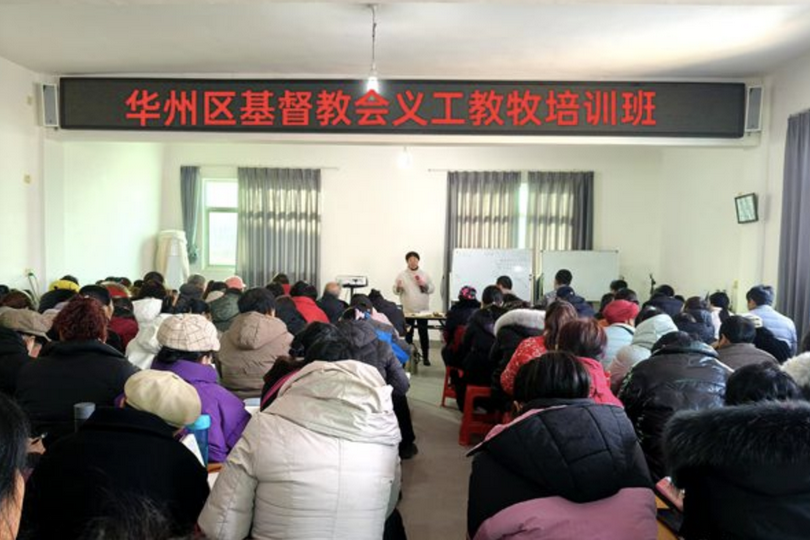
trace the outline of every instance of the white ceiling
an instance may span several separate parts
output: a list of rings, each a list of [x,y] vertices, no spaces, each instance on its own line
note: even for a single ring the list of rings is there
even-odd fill
[[[379,5],[377,63],[381,77],[414,78],[572,79],[715,78],[757,77],[773,71],[778,65],[810,50],[810,8],[806,4],[768,5],[749,0],[743,5],[706,5],[700,0],[688,3],[626,4],[611,0],[594,3],[463,3],[457,2],[423,3],[390,2]],[[35,71],[52,74],[229,74],[269,76],[366,77],[370,59],[370,10],[366,5],[346,2],[296,3],[226,0],[207,2],[183,0],[0,1],[0,55]]]

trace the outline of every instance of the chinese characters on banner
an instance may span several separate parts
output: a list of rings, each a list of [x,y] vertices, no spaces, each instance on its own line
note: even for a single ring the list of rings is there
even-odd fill
[[[468,97],[462,92],[429,92],[407,90],[399,91],[390,99],[372,90],[356,98],[340,90],[316,92],[286,89],[282,92],[246,90],[239,92],[232,90],[171,90],[164,96],[144,85],[133,90],[124,101],[126,107],[125,118],[135,126],[144,127],[159,125],[168,127],[226,126],[332,127],[337,126],[399,126],[409,123],[423,127],[432,125],[507,126],[518,128],[529,125],[553,124],[560,127],[576,127],[583,124],[594,126],[656,126],[656,92],[652,90],[619,91],[615,90],[578,91],[572,90],[539,92],[513,90],[504,92],[491,89],[473,90]],[[442,114],[426,114],[424,104],[431,101],[441,105],[430,109]],[[453,101],[458,103],[466,114],[453,117]]]
[[[736,138],[743,137],[746,89],[743,83],[462,81],[386,80],[379,91],[367,91],[363,80],[290,80],[89,78],[67,77],[60,79],[60,116],[62,129],[102,130],[398,134],[637,136]]]

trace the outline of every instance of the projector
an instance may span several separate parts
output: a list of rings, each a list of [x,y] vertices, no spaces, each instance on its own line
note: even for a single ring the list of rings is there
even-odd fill
[[[368,286],[368,280],[367,276],[353,275],[340,275],[335,278],[335,281],[339,283],[343,287],[353,288],[366,287]]]

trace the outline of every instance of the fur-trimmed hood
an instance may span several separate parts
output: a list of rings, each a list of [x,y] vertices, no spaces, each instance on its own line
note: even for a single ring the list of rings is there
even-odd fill
[[[516,309],[508,312],[501,316],[495,323],[495,335],[497,335],[500,329],[504,327],[513,325],[536,329],[540,331],[544,331],[545,315],[545,311],[530,309]]]
[[[806,467],[810,459],[810,402],[779,402],[775,403],[760,403],[693,412],[683,412],[674,416],[667,425],[664,435],[664,446],[669,467],[677,482],[678,474],[689,468],[703,467],[727,469],[741,467],[755,469],[796,465]]]
[[[806,391],[810,389],[810,352],[806,352],[787,360],[782,366],[782,370],[790,375],[801,388]]]

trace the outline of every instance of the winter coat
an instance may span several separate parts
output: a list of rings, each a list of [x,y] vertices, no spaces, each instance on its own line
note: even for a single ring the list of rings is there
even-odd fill
[[[775,337],[783,341],[789,345],[791,354],[795,354],[797,350],[797,336],[794,322],[789,318],[776,311],[770,306],[766,305],[762,305],[750,310],[750,313],[759,317],[762,321],[762,325],[773,333]]]
[[[528,338],[522,341],[509,360],[500,378],[501,387],[505,393],[511,396],[513,394],[515,378],[520,368],[525,364],[532,360],[541,356],[547,352],[544,335]]]
[[[284,322],[288,330],[293,335],[297,335],[306,326],[307,322],[296,307],[290,296],[283,296],[276,299],[276,311],[275,316],[279,319]]]
[[[281,320],[255,312],[248,312],[236,317],[228,330],[221,336],[221,346],[218,356],[218,365],[222,385],[233,392],[241,399],[259,397],[263,386],[263,378],[273,365],[278,357],[288,355],[293,338]]]
[[[112,406],[116,398],[123,393],[126,380],[139,370],[117,351],[100,341],[70,341],[51,343],[41,351],[39,357],[21,368],[17,381],[17,401],[28,414],[32,422],[34,433],[49,433],[47,440],[49,444],[74,430],[74,404],[82,402],[95,403],[97,407]]]
[[[133,310],[138,326],[138,332],[127,345],[125,354],[128,360],[134,365],[141,369],[148,369],[161,346],[157,340],[157,332],[163,321],[171,315],[161,313],[163,301],[152,298],[146,298],[133,302]]]
[[[642,306],[645,307],[651,306],[657,308],[671,317],[673,317],[682,311],[684,304],[681,300],[661,294],[655,294]]]
[[[688,540],[721,539],[750,540],[805,540],[810,529],[810,451],[810,405],[804,402],[760,403],[678,414],[670,422],[664,435],[668,466],[678,487],[685,489],[683,526],[680,533]]]
[[[0,392],[10,397],[14,396],[16,390],[17,378],[22,367],[34,359],[30,357],[26,346],[23,340],[17,332],[7,328],[0,328]]]
[[[635,328],[630,325],[622,323],[615,323],[604,328],[607,339],[607,344],[603,356],[600,360],[605,368],[609,368],[621,348],[631,345],[635,334]]]
[[[619,397],[624,404],[627,415],[633,423],[654,480],[658,480],[666,474],[663,457],[662,436],[667,421],[678,411],[723,407],[726,382],[732,370],[720,362],[715,351],[711,347],[695,340],[689,347],[670,346],[660,349],[648,359],[636,365],[631,371],[622,387]]]
[[[202,530],[211,540],[251,538],[255,540],[313,540],[328,539],[377,540],[381,538],[386,517],[393,509],[399,493],[399,470],[398,447],[400,435],[391,400],[391,389],[371,366],[356,361],[326,362],[316,361],[304,367],[285,383],[272,405],[254,417],[228,458],[199,519]]]
[[[495,341],[490,351],[490,362],[496,366],[491,379],[494,397],[502,401],[506,400],[507,396],[501,385],[501,377],[509,362],[520,344],[526,339],[541,336],[545,326],[545,312],[531,309],[515,309],[504,314],[496,321],[494,329],[495,333]]]
[[[718,348],[717,352],[719,360],[733,370],[752,364],[769,363],[775,366],[779,365],[776,359],[770,354],[757,348],[751,343],[739,343],[735,344],[731,344]]]
[[[109,328],[115,332],[120,336],[122,345],[125,351],[131,340],[134,339],[137,334],[139,329],[137,321],[134,318],[128,317],[113,316],[109,324]]]
[[[623,411],[617,407],[595,404],[589,400],[538,400],[529,404],[525,413],[508,425],[498,426],[487,435],[485,442],[469,452],[475,457],[470,478],[467,518],[469,538],[473,540],[581,540],[593,538],[624,540],[655,540],[657,536],[655,501],[648,471],[631,425]]]
[[[213,366],[200,364],[192,361],[180,360],[172,363],[154,362],[151,369],[173,372],[190,384],[195,387],[201,400],[202,408],[201,414],[208,414],[211,419],[211,426],[208,433],[209,453],[209,461],[217,463],[223,462],[240,437],[250,418],[250,414],[245,410],[244,403],[240,399],[217,383],[217,375]]]
[[[677,331],[677,327],[669,315],[661,314],[644,321],[636,328],[632,340],[632,344],[619,349],[614,360],[607,368],[610,375],[610,382],[612,391],[617,394],[627,374],[638,363],[649,358],[653,345],[664,335],[671,332]]]
[[[396,358],[390,345],[379,339],[372,324],[368,320],[342,320],[338,322],[337,327],[344,334],[351,344],[354,359],[376,368],[387,384],[391,385],[396,393],[404,394],[408,391],[410,384],[401,363]]]
[[[303,296],[299,296],[291,298],[297,309],[306,321],[308,323],[317,321],[319,322],[330,323],[330,320],[324,312],[316,303],[313,299]]]
[[[594,317],[596,313],[592,305],[586,301],[583,297],[575,294],[570,294],[563,299],[570,303],[575,309],[579,317],[585,318]]]
[[[381,322],[371,316],[366,319],[372,326],[378,338],[389,345],[398,361],[404,366],[410,358],[412,350],[411,346],[405,340],[400,339],[392,325]]]
[[[472,316],[482,305],[476,300],[465,300],[459,301],[452,305],[446,315],[445,327],[443,331],[443,335],[446,346],[452,347],[457,327],[466,326]]]
[[[420,269],[413,271],[406,267],[397,277],[393,287],[393,293],[399,296],[405,313],[416,313],[425,312],[430,310],[430,295],[434,292],[435,288],[431,278],[424,270]],[[417,276],[425,286],[426,289],[424,293],[417,282]],[[398,290],[398,284],[401,284],[402,290]]]
[[[673,319],[679,330],[695,336],[705,343],[710,345],[715,342],[714,325],[712,321],[710,311],[699,309],[687,310],[683,314],[689,314],[697,321],[693,323],[687,320],[682,320],[681,316],[676,315]]]
[[[384,298],[380,292],[373,289],[368,296],[372,303],[375,309],[386,316],[394,327],[400,336],[406,336],[406,325],[403,311],[393,302]]]
[[[229,292],[226,292],[223,296],[215,300],[210,303],[212,321],[218,331],[223,332],[227,331],[240,313],[238,303],[240,296],[241,295]]]
[[[119,520],[129,510],[133,500],[148,500],[169,519],[173,535],[185,535],[191,532],[208,495],[207,471],[190,451],[173,438],[173,428],[153,414],[127,408],[98,408],[76,434],[63,439],[49,448],[34,471],[26,486],[22,533],[21,538],[50,540],[78,538],[92,519],[106,517]]]
[[[318,307],[324,312],[331,323],[333,324],[337,322],[343,313],[348,307],[347,303],[339,298],[331,294],[324,294],[321,299],[317,303]]]
[[[494,327],[497,320],[503,312],[502,308],[495,306],[491,306],[477,310],[470,319],[465,331],[461,347],[458,352],[458,357],[462,359],[462,367],[464,371],[464,385],[475,385],[490,386],[491,377],[498,364],[492,365],[490,361],[490,352],[495,342]]]

